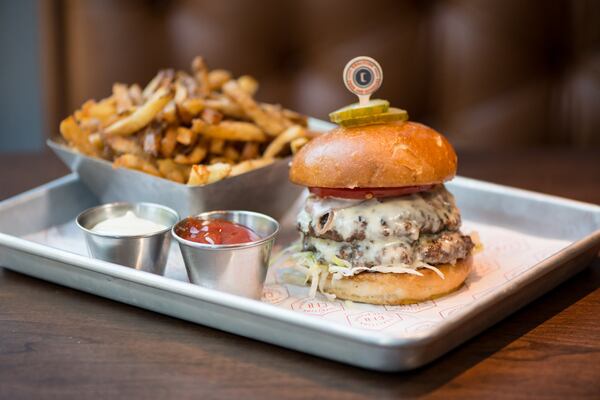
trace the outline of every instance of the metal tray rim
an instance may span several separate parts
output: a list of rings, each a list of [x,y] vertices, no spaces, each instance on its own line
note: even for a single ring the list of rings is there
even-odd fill
[[[600,218],[600,205],[571,199],[555,195],[548,194],[525,189],[499,184],[461,176],[457,176],[450,182],[457,182],[466,187],[473,188],[477,187],[486,189],[491,192],[498,193],[510,193],[521,198],[525,198],[542,200],[546,200],[566,207],[578,209],[595,213]]]

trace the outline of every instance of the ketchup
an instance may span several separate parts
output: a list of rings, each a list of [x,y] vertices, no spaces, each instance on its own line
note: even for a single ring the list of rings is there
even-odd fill
[[[245,226],[236,223],[221,219],[202,219],[195,217],[188,217],[175,228],[175,233],[182,238],[194,242],[213,245],[218,245],[241,244],[255,241],[261,238],[253,231]]]
[[[392,187],[374,188],[333,188],[309,187],[309,191],[319,197],[333,197],[349,199],[363,199],[392,197],[396,197],[415,193],[431,189],[434,185],[422,185],[420,186]]]

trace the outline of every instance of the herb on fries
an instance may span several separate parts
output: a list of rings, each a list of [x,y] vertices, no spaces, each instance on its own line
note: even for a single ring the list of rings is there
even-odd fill
[[[118,83],[113,86],[112,95],[98,102],[89,99],[71,116],[62,121],[60,128],[62,136],[70,147],[86,155],[111,160],[115,167],[129,168],[188,185],[205,185],[271,164],[275,158],[294,153],[310,139],[306,117],[277,105],[256,102],[254,95],[258,89],[258,81],[247,75],[234,79],[230,72],[222,69],[209,70],[202,57],[196,57],[192,63],[192,73],[168,69],[159,72],[143,89],[136,84],[129,86]]]

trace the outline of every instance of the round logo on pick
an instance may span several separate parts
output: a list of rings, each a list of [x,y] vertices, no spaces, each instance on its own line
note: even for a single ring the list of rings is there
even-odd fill
[[[383,78],[382,68],[377,61],[370,57],[364,56],[359,56],[349,61],[344,69],[343,76],[344,82],[348,90],[360,97],[370,96],[373,93],[381,86]]]

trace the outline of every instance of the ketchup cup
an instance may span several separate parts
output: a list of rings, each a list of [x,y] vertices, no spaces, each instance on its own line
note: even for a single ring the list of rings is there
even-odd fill
[[[205,287],[257,300],[261,298],[264,283],[266,276],[272,246],[279,229],[279,224],[275,219],[263,214],[247,211],[212,211],[199,214],[192,217],[204,220],[223,220],[235,223],[248,228],[258,235],[258,239],[248,242],[236,244],[215,244],[201,243],[185,239],[177,234],[178,227],[185,223],[186,219],[179,222],[172,228],[172,235],[179,243],[190,282]]]

